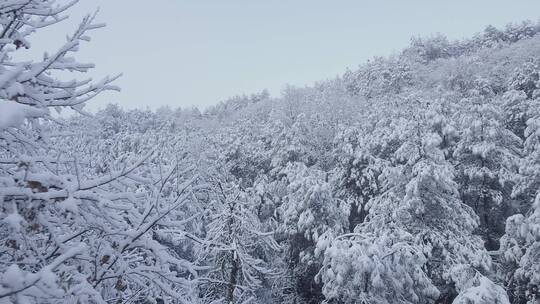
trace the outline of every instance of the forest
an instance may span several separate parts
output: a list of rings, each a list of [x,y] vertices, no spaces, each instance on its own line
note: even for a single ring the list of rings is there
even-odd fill
[[[113,76],[94,81],[84,76],[95,65],[76,60],[77,51],[90,41],[90,34],[103,26],[94,14],[88,15],[57,49],[33,61],[19,60],[17,53],[30,47],[34,33],[63,21],[74,3],[61,4],[52,0],[0,0],[0,304],[68,303],[163,304],[170,303],[231,304],[235,303],[330,304],[540,304],[540,23],[526,21],[499,28],[489,26],[470,38],[452,42],[440,34],[412,39],[408,47],[388,57],[376,57],[335,77],[304,87],[287,86],[277,98],[264,91],[257,94],[235,96],[206,109],[161,107],[157,110],[126,110],[113,103],[92,114],[83,107],[104,91],[119,91]]]

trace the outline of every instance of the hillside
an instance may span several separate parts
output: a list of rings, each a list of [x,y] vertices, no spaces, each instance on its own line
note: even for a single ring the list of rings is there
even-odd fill
[[[90,95],[115,88],[110,78],[94,85],[55,81],[51,75],[34,72],[42,67],[83,71],[87,68],[59,55],[56,62],[28,67],[3,58],[0,68],[0,227],[0,303],[47,303],[155,303],[453,303],[457,304],[540,303],[540,25],[525,21],[499,30],[491,26],[468,40],[450,42],[442,35],[412,39],[409,47],[389,58],[375,58],[338,77],[301,88],[287,86],[277,98],[265,92],[232,98],[207,109],[124,110],[113,104],[91,116],[82,107]],[[47,109],[72,108],[81,113],[68,118],[55,118]],[[85,32],[94,29],[91,17],[71,39],[85,41]],[[5,39],[0,44],[14,52],[24,40]]]

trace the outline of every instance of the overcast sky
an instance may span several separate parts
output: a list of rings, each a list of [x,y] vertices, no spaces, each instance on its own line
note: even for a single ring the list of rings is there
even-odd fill
[[[501,27],[510,22],[520,22],[526,19],[536,21],[540,16],[540,0],[454,0],[450,1],[416,0],[375,1],[315,0],[274,1],[270,0],[218,0],[214,1],[196,0],[82,0],[71,12],[69,21],[36,36],[33,45],[33,50],[55,50],[84,14],[100,8],[99,20],[108,24],[106,28],[94,32],[92,42],[84,45],[79,56],[82,60],[96,63],[97,69],[93,76],[124,73],[118,84],[122,89],[121,93],[104,95],[89,104],[89,108],[95,110],[110,102],[119,104],[127,108],[156,108],[163,105],[187,107],[193,105],[204,107],[238,94],[251,94],[267,88],[273,96],[278,96],[286,83],[301,86],[342,74],[347,67],[354,68],[374,56],[391,54],[407,46],[411,36],[425,36],[439,32],[453,39],[468,37],[490,24]]]

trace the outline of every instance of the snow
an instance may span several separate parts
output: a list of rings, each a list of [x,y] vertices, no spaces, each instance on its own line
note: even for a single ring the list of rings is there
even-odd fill
[[[485,277],[481,276],[481,277],[475,279],[474,285],[468,288],[457,296],[452,303],[455,304],[510,304],[508,297],[504,288],[493,283],[492,281]]]
[[[2,285],[7,287],[8,288],[13,289],[17,289],[21,287],[24,281],[24,276],[22,272],[16,264],[11,264],[7,269],[1,276]]]
[[[24,220],[19,214],[14,212],[5,217],[3,220],[8,226],[17,231],[21,229],[21,223],[25,222],[24,221]]]
[[[5,100],[0,99],[0,131],[10,127],[16,127],[22,124],[28,118],[32,118],[41,117],[45,115],[46,111],[29,106],[17,103],[13,101]]]
[[[50,1],[9,0],[17,13],[0,17],[0,27],[11,26],[10,18],[25,18],[0,41],[0,263],[0,303],[134,303],[151,302],[208,304],[213,303],[317,303],[432,304],[456,295],[455,304],[508,304],[508,295],[533,298],[540,280],[540,117],[540,43],[540,25],[511,26],[502,31],[494,29],[464,41],[449,42],[444,36],[414,40],[409,48],[389,58],[377,58],[337,78],[301,88],[287,87],[279,98],[270,98],[267,93],[232,98],[201,113],[198,109],[127,110],[111,105],[92,116],[50,117],[48,109],[82,111],[86,103],[102,92],[118,90],[110,76],[96,82],[78,74],[92,70],[95,64],[79,62],[74,55],[90,38],[87,32],[102,27],[92,15],[85,17],[66,42],[39,60],[20,62],[14,54],[22,46],[29,46],[32,33],[65,19],[63,8]]]

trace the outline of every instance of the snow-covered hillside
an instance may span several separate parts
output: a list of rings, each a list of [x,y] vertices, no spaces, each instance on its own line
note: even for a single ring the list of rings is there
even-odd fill
[[[0,3],[0,303],[411,303],[500,304],[509,303],[540,303],[540,49],[540,25],[528,22],[510,25],[503,29],[489,27],[470,39],[452,42],[441,35],[412,39],[410,47],[389,58],[375,58],[340,77],[302,88],[287,87],[278,98],[265,91],[249,96],[238,96],[206,109],[124,110],[113,104],[94,114],[85,113],[84,105],[102,91],[117,90],[114,76],[97,81],[71,78],[94,67],[71,57],[90,40],[89,33],[102,26],[90,14],[56,51],[34,62],[17,62],[15,54],[22,48],[30,48],[33,32],[62,21],[72,4],[60,6],[53,0],[8,0]],[[68,117],[51,113],[66,108],[78,114]]]

